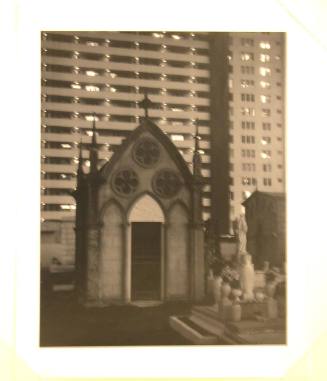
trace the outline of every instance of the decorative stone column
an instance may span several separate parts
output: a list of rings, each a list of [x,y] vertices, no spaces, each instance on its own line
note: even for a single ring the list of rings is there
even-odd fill
[[[167,259],[166,250],[166,239],[165,241],[166,233],[166,224],[162,222],[161,227],[161,237],[160,258],[160,263],[161,275],[160,294],[160,298],[162,301],[165,300],[166,275],[167,270],[166,263],[166,257]]]
[[[205,293],[204,255],[204,236],[203,234],[202,223],[192,225],[192,234],[193,238],[192,243],[192,249],[193,253],[192,257],[193,277],[193,288],[192,292],[193,300],[197,302],[203,300]]]
[[[86,286],[86,304],[99,304],[99,244],[99,229],[98,225],[92,225],[88,227],[87,234],[87,263]]]
[[[169,224],[168,222],[164,224],[163,233],[163,237],[162,237],[164,249],[163,256],[164,267],[163,278],[163,300],[167,301],[169,299],[168,286],[168,255],[167,251],[168,245],[168,234]]]
[[[124,303],[130,303],[131,299],[131,224],[128,222],[121,224],[122,229],[123,245],[123,251],[124,255],[123,260],[123,297]]]

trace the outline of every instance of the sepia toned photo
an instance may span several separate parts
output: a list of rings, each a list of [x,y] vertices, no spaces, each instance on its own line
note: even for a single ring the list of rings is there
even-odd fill
[[[84,31],[42,31],[41,36],[41,221],[40,347],[243,345],[285,345],[287,334],[286,290],[287,280],[286,235],[285,112],[285,33],[264,32]]]

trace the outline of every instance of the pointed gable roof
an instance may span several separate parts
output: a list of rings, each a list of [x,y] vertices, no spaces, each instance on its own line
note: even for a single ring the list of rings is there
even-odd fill
[[[119,149],[114,153],[109,162],[105,163],[100,170],[100,177],[105,179],[120,159],[126,150],[130,145],[134,143],[141,134],[146,131],[150,133],[156,140],[160,142],[176,165],[182,175],[184,179],[187,184],[191,184],[193,180],[193,176],[185,161],[176,147],[172,142],[160,128],[150,120],[148,118],[144,118],[139,126],[135,128],[123,142],[119,147]]]

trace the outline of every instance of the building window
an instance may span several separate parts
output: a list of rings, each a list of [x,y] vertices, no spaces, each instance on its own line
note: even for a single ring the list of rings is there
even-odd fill
[[[270,49],[271,47],[270,43],[267,41],[260,41],[259,45],[261,49]]]
[[[100,89],[98,86],[90,85],[86,85],[85,88],[86,91],[96,92],[101,90]]]
[[[271,110],[269,109],[262,109],[262,116],[265,117],[269,117],[271,114]]]
[[[263,185],[266,186],[270,186],[272,185],[272,181],[271,178],[263,178]]]
[[[255,101],[255,96],[254,94],[250,94],[242,93],[241,95],[241,99],[242,101],[253,102]]]
[[[262,150],[261,153],[261,158],[264,159],[270,159],[271,157],[271,151],[269,150]]]
[[[264,104],[272,102],[271,101],[271,96],[269,95],[260,95],[260,97],[261,103],[265,103]]]
[[[254,74],[254,67],[252,66],[241,66],[241,73],[244,74]]]
[[[255,157],[255,150],[247,149],[242,149],[241,151],[241,155],[242,157],[253,158]]]
[[[253,108],[246,107],[242,107],[241,110],[241,114],[244,116],[255,116],[255,109]]]
[[[250,135],[242,135],[241,138],[242,143],[253,144],[255,143],[255,137]]]
[[[260,67],[259,70],[260,75],[263,76],[270,76],[271,74],[271,69],[266,67]]]
[[[265,130],[270,131],[271,129],[271,124],[269,123],[262,123],[262,127],[264,131]]]
[[[255,82],[253,81],[255,80],[248,80],[242,79],[241,82],[241,87],[243,88],[254,87]]]
[[[247,47],[253,47],[254,45],[254,40],[250,38],[241,38],[241,45]]]
[[[271,85],[272,84],[268,81],[262,81],[264,80],[260,81],[260,86],[265,89],[270,89]]]
[[[269,62],[270,62],[270,55],[266,54],[260,54],[260,61],[264,63]]]
[[[253,61],[254,59],[254,54],[249,52],[241,52],[241,60],[244,61]]]
[[[272,168],[271,164],[263,164],[263,171],[266,172],[271,172]]]
[[[231,177],[229,177],[229,185],[234,185],[234,179]]]
[[[256,180],[255,178],[247,177],[242,177],[242,184],[245,185],[256,185]]]
[[[246,129],[250,130],[248,129],[254,130],[255,128],[255,122],[243,121],[242,120],[241,125],[242,129]]]
[[[242,163],[242,170],[245,171],[254,171],[256,170],[256,166],[255,163]]]

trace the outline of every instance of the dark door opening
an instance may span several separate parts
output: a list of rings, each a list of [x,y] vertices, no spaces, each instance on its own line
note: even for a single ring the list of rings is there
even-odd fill
[[[161,223],[153,222],[134,222],[132,225],[132,242],[131,246],[132,250],[132,272],[131,276],[132,290],[132,300],[156,300],[160,299],[161,269],[160,260],[161,262]]]

